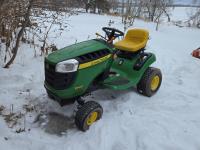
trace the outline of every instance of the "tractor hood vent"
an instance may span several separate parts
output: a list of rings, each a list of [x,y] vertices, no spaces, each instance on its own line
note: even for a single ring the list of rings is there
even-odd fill
[[[55,64],[54,65],[62,61],[69,60],[67,59],[72,59],[76,58],[80,56],[86,55],[90,53],[95,53],[95,52],[100,50],[109,49],[108,45],[105,44],[101,42],[103,41],[92,40],[88,40],[90,41],[86,41],[74,44],[63,48],[48,55],[49,56],[44,59],[51,64]]]
[[[103,49],[101,50],[100,50],[93,52],[85,54],[81,56],[79,56],[76,58],[79,62],[80,64],[92,61],[103,57],[111,53],[110,52],[108,49]]]

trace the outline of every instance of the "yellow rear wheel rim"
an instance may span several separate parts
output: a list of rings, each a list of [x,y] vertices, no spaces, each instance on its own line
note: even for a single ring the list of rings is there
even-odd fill
[[[92,112],[89,116],[86,121],[87,125],[89,125],[89,126],[93,124],[97,119],[98,115],[98,112],[94,111],[95,112]]]
[[[157,75],[153,77],[151,83],[151,90],[154,91],[158,88],[160,81],[160,77]]]

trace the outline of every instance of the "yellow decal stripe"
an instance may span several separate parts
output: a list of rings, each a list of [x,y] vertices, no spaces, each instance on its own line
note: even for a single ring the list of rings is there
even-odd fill
[[[103,57],[96,60],[95,60],[82,64],[79,65],[79,69],[82,69],[93,66],[94,65],[98,64],[106,60],[111,57],[111,54],[108,55]]]

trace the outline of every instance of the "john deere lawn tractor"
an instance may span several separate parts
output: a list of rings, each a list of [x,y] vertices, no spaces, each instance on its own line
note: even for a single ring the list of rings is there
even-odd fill
[[[156,93],[161,85],[162,77],[161,70],[149,66],[157,60],[153,53],[145,52],[145,47],[149,37],[149,32],[143,29],[129,29],[125,36],[123,32],[114,28],[104,27],[102,28],[105,33],[105,37],[99,34],[97,34],[100,38],[82,42],[66,47],[48,55],[45,59],[45,82],[44,84],[49,97],[63,105],[72,103],[76,101],[78,105],[75,117],[75,124],[80,130],[85,131],[96,121],[102,117],[103,109],[100,104],[94,101],[84,101],[83,96],[95,90],[100,89],[107,88],[115,90],[125,90],[133,87],[137,87],[137,91],[141,94],[150,97]],[[113,44],[113,41],[121,36],[121,40]]]

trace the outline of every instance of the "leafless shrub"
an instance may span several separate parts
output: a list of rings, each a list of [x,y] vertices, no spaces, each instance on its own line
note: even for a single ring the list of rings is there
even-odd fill
[[[124,25],[125,30],[128,27],[133,25],[135,18],[142,18],[146,20],[148,19],[149,21],[156,22],[157,24],[156,29],[158,29],[158,26],[161,21],[161,17],[165,15],[168,19],[169,22],[170,20],[170,12],[171,8],[169,7],[172,3],[172,0],[126,0],[122,0],[121,4],[122,6],[121,12],[122,16],[122,22]]]
[[[14,112],[14,105],[10,105],[10,109],[9,110],[5,110],[7,109],[3,106],[0,106],[0,115],[2,116],[9,128],[12,128],[17,125],[17,124],[22,117],[24,117],[24,113],[18,112]]]
[[[188,21],[187,21],[190,27],[191,26],[196,27],[200,29],[200,8],[196,8],[194,13],[190,14],[190,17]]]
[[[41,45],[43,51],[46,47],[50,47],[52,43],[49,44],[47,40],[49,35],[50,31],[54,25],[59,25],[61,29],[63,21],[60,21],[58,16],[65,14],[71,15],[70,10],[66,6],[72,1],[68,0],[62,2],[64,3],[59,3],[52,0],[47,1],[37,0],[6,0],[8,1],[1,0],[0,11],[0,39],[1,43],[0,44],[2,48],[3,46],[4,52],[1,48],[0,54],[4,56],[0,63],[4,63],[6,65],[3,67],[8,68],[12,64],[16,57],[21,41],[34,45],[37,44]],[[35,41],[43,41],[39,43],[35,43]],[[40,22],[36,22],[39,20],[40,17]],[[35,20],[36,17],[36,21]]]
[[[84,5],[86,12],[89,12],[90,9],[92,13],[99,13],[104,12],[102,13],[109,12],[110,6],[110,4],[108,0],[84,0],[78,1],[80,0],[76,0],[73,2],[77,2]]]
[[[1,115],[5,108],[2,104],[0,107],[0,115]]]

